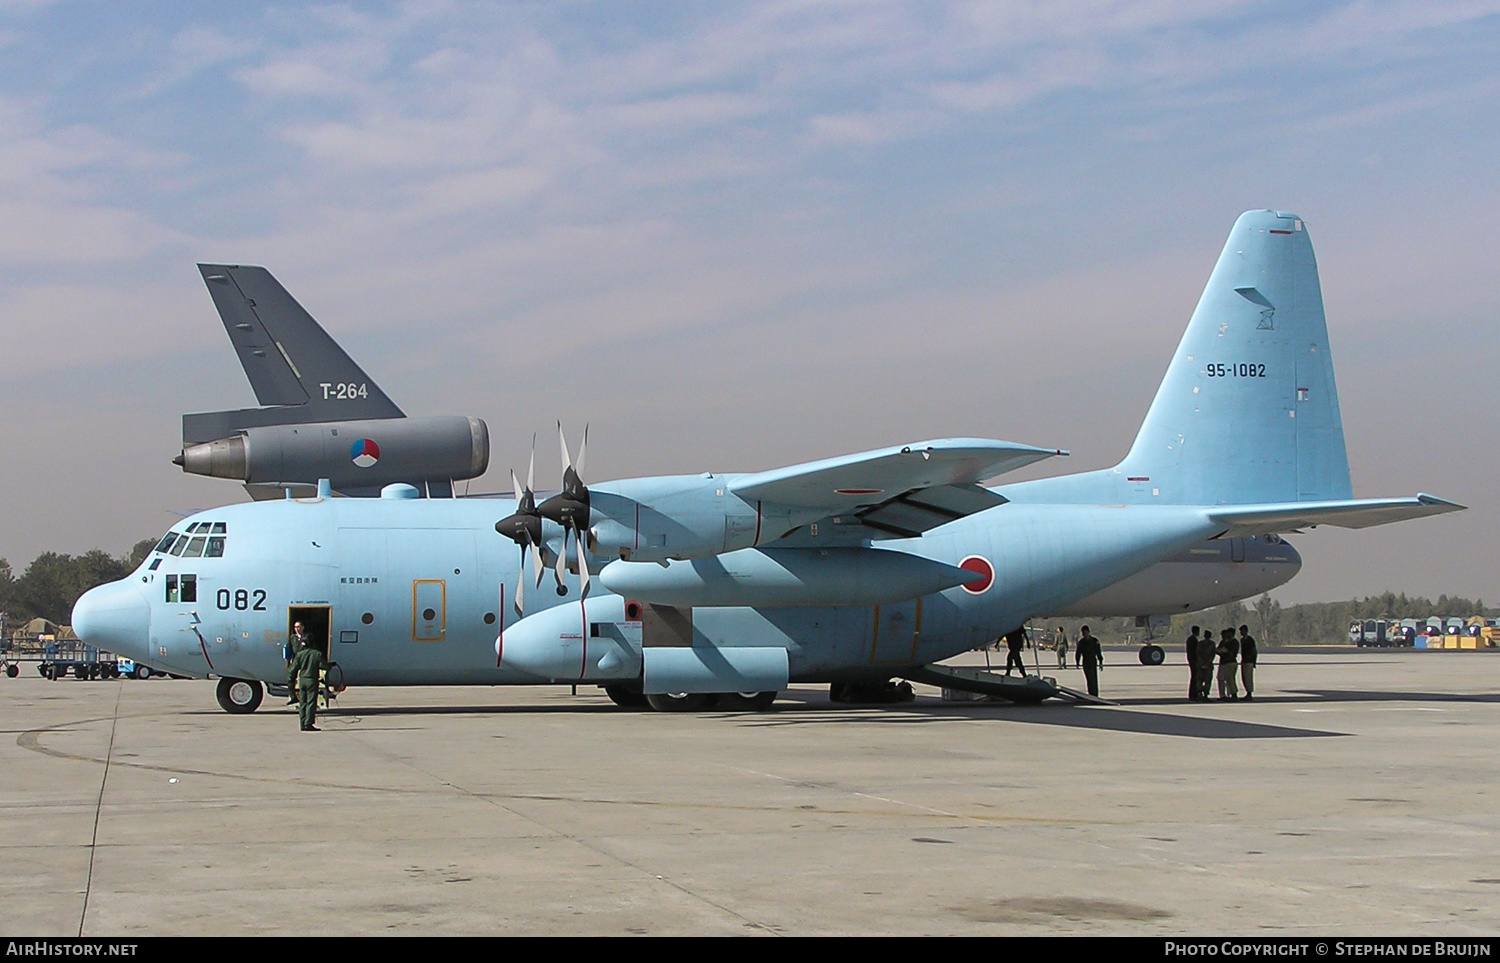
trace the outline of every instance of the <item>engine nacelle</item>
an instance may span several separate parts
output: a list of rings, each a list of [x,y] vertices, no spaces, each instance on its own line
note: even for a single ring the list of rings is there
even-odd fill
[[[879,605],[909,600],[986,578],[982,574],[906,553],[872,548],[786,548],[741,550],[713,557],[662,563],[615,561],[601,571],[600,580],[611,592],[646,603],[681,607]]]
[[[442,416],[248,427],[236,435],[186,447],[175,461],[188,473],[235,480],[254,485],[311,485],[326,477],[335,491],[373,493],[386,485],[399,482],[416,485],[474,478],[486,471],[489,458],[488,428],[481,419],[461,416]]]
[[[624,600],[617,596],[603,595],[579,602],[560,605],[526,617],[503,630],[497,638],[495,646],[498,659],[503,664],[537,678],[553,681],[600,681],[633,679],[640,677],[642,664],[639,614],[634,621],[627,621]]]

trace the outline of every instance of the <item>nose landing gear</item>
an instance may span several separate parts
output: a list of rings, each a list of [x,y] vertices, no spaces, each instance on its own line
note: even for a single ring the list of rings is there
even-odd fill
[[[217,701],[226,712],[233,714],[248,714],[254,712],[261,704],[264,694],[264,686],[257,680],[221,678],[218,683],[216,691]]]

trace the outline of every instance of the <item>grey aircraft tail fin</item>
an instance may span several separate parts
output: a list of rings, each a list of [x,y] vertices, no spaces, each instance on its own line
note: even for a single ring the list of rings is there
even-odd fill
[[[405,417],[400,408],[390,399],[264,267],[204,264],[198,266],[260,405],[300,410],[283,412],[282,422],[338,421]]]

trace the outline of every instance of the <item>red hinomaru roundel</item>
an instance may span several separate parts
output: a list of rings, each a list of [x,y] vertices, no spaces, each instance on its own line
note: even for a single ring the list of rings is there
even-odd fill
[[[976,595],[981,594],[989,589],[994,581],[994,569],[990,562],[981,556],[975,555],[969,555],[958,564],[960,568],[982,575],[982,579],[961,586],[966,592]]]

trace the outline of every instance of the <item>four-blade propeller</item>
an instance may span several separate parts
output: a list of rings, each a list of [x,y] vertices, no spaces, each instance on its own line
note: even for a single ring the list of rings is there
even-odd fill
[[[590,494],[581,477],[585,464],[588,433],[587,425],[580,446],[576,468],[571,460],[562,427],[559,421],[558,428],[563,467],[562,491],[543,502],[536,510],[542,517],[558,523],[564,530],[562,545],[556,564],[556,572],[559,588],[562,589],[562,576],[565,565],[569,533],[574,536],[578,560],[581,598],[586,598],[589,590],[590,576],[586,557],[590,516]]]
[[[541,552],[543,541],[543,519],[537,510],[534,493],[535,441],[534,436],[526,486],[523,491],[513,469],[511,475],[516,503],[516,512],[497,522],[495,526],[496,531],[516,542],[521,550],[520,576],[514,600],[515,609],[518,615],[523,615],[525,574],[528,555],[531,559],[537,587],[541,583],[543,567]]]
[[[511,474],[516,503],[515,513],[495,523],[496,531],[516,542],[521,550],[521,573],[514,601],[516,614],[524,615],[524,576],[528,555],[531,560],[536,586],[540,586],[543,576],[543,519],[555,522],[563,528],[562,543],[557,553],[555,571],[558,593],[566,594],[563,578],[570,532],[577,551],[581,598],[586,598],[590,588],[590,575],[586,558],[590,520],[589,492],[581,477],[586,457],[587,427],[579,450],[576,468],[571,458],[560,421],[558,427],[563,466],[562,491],[537,505],[534,492],[535,442],[534,436],[526,486],[523,490],[513,470]]]

